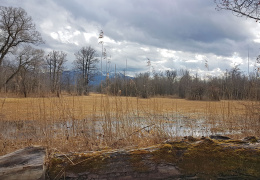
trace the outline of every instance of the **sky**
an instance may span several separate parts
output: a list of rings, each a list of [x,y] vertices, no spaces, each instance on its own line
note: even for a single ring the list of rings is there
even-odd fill
[[[0,5],[5,6],[19,7],[23,8],[32,19],[45,42],[46,43],[37,47],[44,49],[47,53],[53,50],[67,52],[67,69],[73,69],[74,54],[83,47],[90,46],[96,50],[98,58],[100,59],[102,48],[99,37],[100,30],[104,32],[103,47],[106,51],[107,59],[102,60],[102,69],[106,71],[113,72],[116,66],[117,71],[122,71],[126,70],[127,75],[134,76],[136,73],[152,71],[158,72],[168,70],[174,70],[187,69],[193,74],[198,73],[201,77],[223,75],[224,72],[237,66],[246,74],[254,71],[256,65],[256,59],[260,52],[260,26],[258,22],[244,17],[236,17],[229,11],[222,10],[220,11],[216,10],[216,5],[213,0],[43,0],[1,0]],[[149,58],[151,66],[146,65]],[[206,61],[208,66],[205,66]]]

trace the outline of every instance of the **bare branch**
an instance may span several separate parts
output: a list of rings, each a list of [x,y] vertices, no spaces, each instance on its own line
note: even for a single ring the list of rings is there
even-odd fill
[[[259,11],[260,0],[214,0],[217,6],[216,10],[221,10],[223,9],[232,11],[236,16],[240,17],[244,16],[255,20],[258,21],[260,20],[260,9]]]
[[[7,54],[13,50],[13,49],[21,44],[32,44],[37,45],[43,43],[40,33],[36,31],[35,24],[33,24],[32,19],[30,16],[28,16],[24,9],[20,8],[6,7],[0,6],[0,65],[1,65],[4,58]]]

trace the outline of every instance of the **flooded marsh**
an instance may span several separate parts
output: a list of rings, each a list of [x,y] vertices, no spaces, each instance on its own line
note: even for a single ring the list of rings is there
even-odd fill
[[[58,98],[27,98],[17,99],[11,98],[1,99],[0,116],[0,144],[1,154],[5,154],[16,149],[30,145],[41,145],[64,152],[73,151],[99,150],[106,148],[120,148],[149,146],[167,140],[179,140],[186,136],[192,136],[198,138],[219,134],[228,136],[235,139],[239,139],[249,136],[254,136],[259,137],[260,133],[260,120],[259,113],[255,112],[252,107],[259,106],[259,102],[227,101],[210,102],[208,101],[190,101],[181,99],[161,98],[142,99],[138,98],[108,96],[96,94],[92,94],[89,96],[70,96]]]

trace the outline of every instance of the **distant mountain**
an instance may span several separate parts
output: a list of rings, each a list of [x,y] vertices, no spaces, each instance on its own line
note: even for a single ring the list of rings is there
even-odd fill
[[[90,85],[97,85],[101,83],[101,81],[105,81],[107,77],[106,72],[100,72],[98,73],[94,76],[93,81],[90,82]],[[120,78],[133,79],[133,77],[127,76],[126,76],[122,73],[118,72],[120,73],[116,73],[116,77],[114,72],[111,72],[108,74],[110,79],[114,79],[115,77]]]
[[[75,84],[76,82],[77,76],[80,75],[80,72],[75,70],[66,70],[68,71],[64,71],[62,75],[62,79],[63,81],[67,81],[69,80],[71,84]],[[107,77],[106,72],[102,72],[100,71],[98,72],[97,72],[93,78],[93,80],[88,84],[93,85],[98,85],[102,82],[100,81],[105,81]],[[116,77],[119,78],[133,79],[133,77],[127,76],[126,76],[122,73],[118,72],[117,74],[116,72]],[[112,79],[116,78],[115,77],[115,73],[114,72],[110,72],[109,74],[109,78]]]

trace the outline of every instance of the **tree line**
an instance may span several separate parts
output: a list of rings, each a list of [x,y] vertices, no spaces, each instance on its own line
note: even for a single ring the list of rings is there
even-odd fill
[[[22,8],[6,7],[0,6],[0,88],[1,92],[11,92],[21,94],[25,97],[29,95],[45,96],[50,94],[59,96],[62,91],[72,94],[83,95],[87,95],[90,91],[90,83],[97,72],[98,57],[95,49],[90,46],[80,48],[75,54],[75,59],[73,63],[75,70],[73,76],[70,71],[65,71],[65,63],[67,60],[67,56],[66,52],[53,50],[50,52],[44,52],[44,50],[36,48],[39,45],[44,43],[40,33],[36,29],[31,17]],[[257,70],[249,76],[242,73],[238,67],[234,67],[232,70],[227,70],[224,76],[218,77],[199,78],[199,75],[191,75],[188,70],[170,70],[163,72],[147,72],[138,74],[133,78],[126,77],[115,73],[114,77],[108,77],[96,87],[96,91],[113,95],[136,96],[146,98],[153,96],[171,96],[195,100],[248,99],[260,100],[260,86],[259,71]],[[103,36],[103,31],[101,35],[101,39]]]
[[[27,15],[26,11],[21,8],[8,7],[0,6],[0,90],[6,92],[13,92],[22,94],[26,97],[30,94],[44,95],[47,93],[55,94],[59,96],[64,85],[63,76],[67,54],[65,52],[53,50],[47,53],[43,50],[36,48],[36,46],[44,43],[40,33],[36,29],[31,17]],[[89,94],[88,85],[96,68],[95,64],[98,62],[96,52],[90,45],[82,48],[77,52],[75,54],[74,67],[78,70],[76,82],[77,88],[77,93],[82,94]]]
[[[237,66],[226,71],[223,76],[215,77],[211,76],[206,78],[201,78],[197,75],[193,75],[187,70],[169,70],[162,72],[153,72],[152,74],[149,72],[141,73],[137,74],[134,78],[127,78],[123,76],[116,76],[103,82],[103,87],[105,87],[107,93],[114,95],[135,96],[144,98],[148,98],[154,96],[169,96],[179,98],[183,98],[191,100],[221,100],[225,99],[232,100],[260,100],[260,80],[259,73],[260,72],[256,71],[249,76],[244,74]]]

